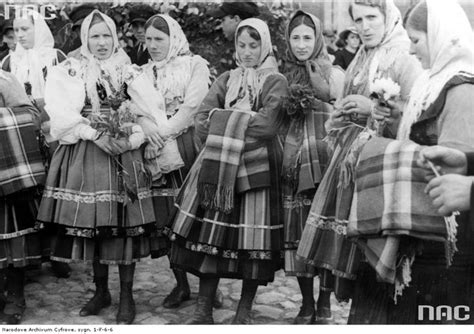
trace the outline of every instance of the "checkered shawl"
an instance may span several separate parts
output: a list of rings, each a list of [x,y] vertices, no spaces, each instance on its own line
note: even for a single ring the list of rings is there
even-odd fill
[[[248,112],[236,110],[213,109],[209,117],[210,121],[209,132],[203,154],[203,160],[198,179],[198,191],[200,198],[200,203],[203,208],[220,211],[227,214],[233,211],[234,203],[234,194],[257,188],[270,186],[268,153],[266,145],[245,136],[249,121],[254,112]]]
[[[15,107],[14,111],[10,108],[0,108],[0,196],[4,196],[29,188],[43,184],[45,179],[45,171],[42,157],[37,139],[36,127],[33,123],[31,114],[28,110],[24,110]]]
[[[364,252],[368,261],[375,269],[380,279],[386,282],[395,283],[402,258],[406,255],[413,258],[414,254],[404,254],[404,250],[400,249],[400,236],[408,236],[420,239],[444,242],[447,237],[447,232],[444,218],[438,215],[429,198],[424,192],[426,184],[423,171],[416,164],[421,146],[409,141],[398,141],[378,137],[370,140],[363,148],[356,170],[356,186],[353,199],[347,232],[347,236],[355,239]]]

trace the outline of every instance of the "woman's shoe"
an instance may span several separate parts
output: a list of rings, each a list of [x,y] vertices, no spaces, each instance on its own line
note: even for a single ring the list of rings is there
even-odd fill
[[[163,303],[163,307],[166,308],[170,309],[177,308],[185,301],[189,300],[190,298],[190,291],[188,290],[184,290],[176,286],[171,292],[164,300]]]
[[[321,307],[317,309],[314,323],[319,324],[329,324],[334,319],[332,315],[331,309],[327,307]]]
[[[21,321],[24,312],[26,308],[26,303],[24,298],[12,295],[8,295],[7,302],[3,311],[4,315],[5,315],[4,320],[6,324],[19,324]]]
[[[223,293],[218,289],[216,291],[215,299],[214,297],[213,307],[217,309],[221,308],[223,307],[224,297]]]
[[[119,307],[116,319],[117,324],[132,324],[135,318],[136,314],[135,304],[133,298],[133,292],[132,290],[133,282],[121,282],[121,287],[120,296]]]
[[[316,313],[315,309],[313,308],[311,313],[307,315],[303,315],[303,307],[301,307],[299,312],[298,314],[295,318],[293,322],[293,324],[304,324],[306,325],[315,323]]]
[[[193,317],[184,324],[214,324],[213,316],[212,314],[213,310],[212,305],[213,307],[213,301],[211,298],[204,296],[198,296],[198,297]]]
[[[111,297],[110,293],[108,289],[108,277],[106,276],[104,277],[95,277],[94,280],[96,287],[95,293],[93,297],[88,301],[84,307],[80,310],[79,315],[83,317],[91,315],[97,315],[102,309],[111,305]]]
[[[104,293],[98,293],[96,289],[96,292],[92,298],[88,301],[84,307],[80,310],[79,315],[83,317],[93,315],[97,315],[102,309],[107,307],[111,305],[111,296],[109,290]]]
[[[51,260],[50,262],[51,266],[51,270],[57,278],[69,278],[71,273],[71,269],[69,265],[69,264],[61,262]]]

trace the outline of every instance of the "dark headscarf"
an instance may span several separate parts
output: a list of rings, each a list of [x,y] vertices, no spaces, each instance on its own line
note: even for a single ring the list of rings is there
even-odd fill
[[[321,71],[325,79],[329,82],[329,80],[331,73],[332,64],[329,57],[322,32],[323,31],[321,22],[316,16],[298,9],[288,23],[285,34],[287,45],[287,58],[288,64],[286,64],[285,75],[287,77],[289,84],[297,84],[310,85],[310,78],[306,67],[311,63],[316,65]],[[306,16],[312,20],[315,28],[315,44],[313,52],[307,61],[299,61],[293,53],[291,49],[290,40],[290,35],[291,33],[290,28],[294,20],[301,15]]]

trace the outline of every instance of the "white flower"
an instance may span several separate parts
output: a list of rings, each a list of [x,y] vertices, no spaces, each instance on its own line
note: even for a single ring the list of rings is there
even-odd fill
[[[381,97],[386,101],[393,99],[399,96],[400,92],[400,86],[396,83],[390,78],[379,78],[381,79],[376,79],[372,84],[371,91]]]

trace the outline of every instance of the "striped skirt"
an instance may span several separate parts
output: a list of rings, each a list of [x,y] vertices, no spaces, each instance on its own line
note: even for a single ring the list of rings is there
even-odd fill
[[[257,280],[261,285],[273,280],[275,271],[281,268],[281,254],[283,225],[279,223],[280,207],[275,205],[271,199],[273,190],[268,188],[244,193],[235,197],[234,212],[230,214],[225,214],[211,210],[205,210],[200,207],[197,191],[198,176],[202,161],[202,153],[197,159],[186,179],[176,203],[176,212],[171,226],[169,230],[170,238],[173,242],[170,259],[172,266],[178,267],[202,277],[219,277]]]
[[[159,184],[152,187],[152,195],[154,212],[156,220],[156,231],[153,232],[150,239],[151,254],[152,258],[158,258],[169,253],[170,244],[168,236],[164,234],[164,229],[169,225],[175,211],[174,203],[181,187],[191,167],[195,160],[197,154],[197,150],[194,143],[194,132],[192,127],[176,139],[180,154],[184,163],[184,167],[165,175],[159,180]]]
[[[90,141],[80,141],[74,145],[62,145],[56,150],[52,160],[38,215],[38,222],[52,234],[51,259],[64,262],[79,261],[92,261],[96,259],[105,264],[130,264],[150,254],[149,236],[155,229],[155,220],[150,190],[146,187],[146,176],[142,169],[142,150],[129,151],[117,156],[115,160]]]
[[[10,265],[17,267],[24,267],[30,265],[36,265],[41,263],[41,248],[40,239],[35,227],[36,217],[38,210],[40,196],[37,187],[0,198],[0,269],[6,268]]]

